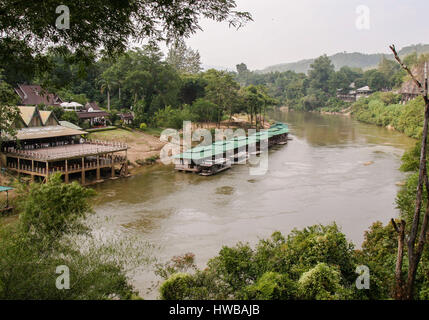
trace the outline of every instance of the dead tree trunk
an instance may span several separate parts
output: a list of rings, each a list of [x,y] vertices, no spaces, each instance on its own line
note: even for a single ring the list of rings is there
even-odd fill
[[[403,69],[409,74],[416,85],[420,90],[425,103],[424,120],[421,147],[419,169],[419,174],[416,198],[416,205],[410,232],[407,243],[409,266],[407,280],[405,286],[404,291],[401,290],[401,294],[400,298],[413,299],[414,293],[414,285],[417,271],[426,240],[426,235],[428,227],[429,211],[429,201],[424,214],[423,222],[420,226],[420,219],[421,209],[423,201],[422,197],[424,184],[426,185],[426,191],[429,195],[429,187],[427,172],[427,141],[428,135],[429,113],[428,85],[427,64],[425,64],[425,79],[423,84],[415,77],[411,71],[402,61],[396,51],[395,46],[389,46],[396,59]],[[402,269],[402,258],[398,255],[397,260],[397,268]],[[402,285],[402,275],[396,281],[396,287]],[[418,243],[416,249],[416,240],[420,229],[420,234]],[[398,253],[400,244],[400,238],[398,241]]]
[[[398,234],[398,245],[397,258],[395,272],[395,277],[394,298],[397,300],[404,300],[404,289],[402,277],[402,270],[404,251],[405,234],[405,230],[406,222],[402,219],[399,226],[399,229],[394,219],[391,220],[391,221],[395,229]]]

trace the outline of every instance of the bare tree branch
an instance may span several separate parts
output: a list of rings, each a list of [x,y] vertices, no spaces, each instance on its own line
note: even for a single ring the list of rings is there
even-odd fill
[[[423,85],[413,74],[409,68],[403,63],[398,54],[396,50],[394,45],[390,45],[392,46],[389,46],[393,53],[395,58],[397,61],[401,66],[410,76],[414,82],[421,91],[422,94],[424,94],[424,90]]]
[[[390,47],[396,59],[403,69],[409,74],[416,85],[419,88],[425,103],[424,120],[422,136],[419,169],[419,174],[416,198],[416,205],[410,232],[407,243],[409,264],[408,269],[408,273],[405,294],[403,289],[399,290],[399,288],[403,288],[402,283],[402,277],[398,269],[402,269],[403,249],[403,244],[405,237],[405,233],[402,238],[400,233],[398,240],[398,251],[396,271],[396,281],[395,298],[401,298],[412,299],[414,294],[414,286],[417,270],[426,240],[426,235],[429,222],[429,201],[427,205],[420,231],[420,235],[416,251],[416,241],[420,223],[420,216],[423,200],[422,195],[425,184],[426,190],[429,196],[429,182],[427,172],[427,146],[429,118],[429,99],[427,94],[428,90],[428,85],[427,62],[425,65],[425,74],[424,85],[419,81],[410,70],[402,61],[397,53],[394,44]],[[401,222],[401,227],[404,225]]]

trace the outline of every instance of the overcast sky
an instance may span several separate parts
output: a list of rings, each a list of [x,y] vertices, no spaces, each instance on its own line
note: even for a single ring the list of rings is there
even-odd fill
[[[429,43],[428,22],[429,0],[266,0],[237,0],[238,10],[249,11],[255,20],[237,31],[226,24],[209,21],[202,21],[203,32],[199,32],[187,40],[187,44],[201,53],[203,65],[226,67],[235,69],[235,65],[242,62],[246,63],[251,70],[263,68],[270,65],[295,61],[308,58],[313,58],[325,53],[329,55],[342,51],[371,53],[388,52],[388,45],[394,43],[399,48],[410,44]],[[356,28],[357,7],[363,5],[370,9],[370,30]]]

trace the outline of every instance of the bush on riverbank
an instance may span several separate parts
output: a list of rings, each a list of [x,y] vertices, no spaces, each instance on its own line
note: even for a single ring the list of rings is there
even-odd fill
[[[373,247],[380,242],[375,237],[371,237],[372,231],[366,235],[368,244],[362,251],[355,251],[353,245],[339,229],[336,224],[326,226],[318,225],[299,230],[294,230],[286,237],[279,232],[275,232],[269,239],[261,240],[253,249],[249,244],[239,243],[233,247],[223,247],[217,256],[210,259],[205,270],[196,270],[190,266],[191,271],[184,277],[185,268],[171,268],[171,264],[167,264],[169,272],[158,272],[166,281],[161,287],[161,298],[166,299],[320,299],[326,300],[343,299],[381,299],[389,297],[389,288],[386,284],[386,279],[376,266],[371,271],[371,290],[357,290],[355,283],[358,276],[355,272],[357,265],[361,264],[361,260],[377,262],[376,255],[379,251],[365,249]],[[395,252],[393,247],[388,253],[394,256]]]
[[[400,104],[400,96],[392,93],[377,92],[366,98],[362,98],[352,105],[352,115],[358,120],[367,123],[385,127],[392,127],[400,132],[404,133],[409,136],[416,139],[420,137],[422,130],[424,107],[424,100],[420,97],[413,100],[404,105]]]
[[[141,251],[131,253],[130,249],[135,250],[137,242],[132,242],[132,246],[126,243],[93,238],[85,221],[91,211],[91,200],[95,192],[76,183],[66,184],[62,183],[60,175],[55,174],[44,184],[22,185],[18,192],[20,219],[15,222],[0,227],[0,299],[29,299],[33,300],[54,299],[75,299],[79,300],[96,299],[131,299],[136,297],[134,289],[130,283],[127,273],[128,268],[136,264],[139,265],[147,259],[141,255]],[[56,284],[67,285],[67,273],[69,277],[69,288],[61,291]],[[65,266],[59,271],[58,266]]]
[[[263,239],[253,249],[249,244],[239,243],[233,247],[223,247],[217,256],[209,260],[206,268],[202,270],[196,268],[193,259],[185,264],[176,262],[185,260],[180,257],[175,257],[156,273],[165,280],[160,289],[161,299],[170,300],[198,300],[202,299],[215,300],[235,299],[256,300],[341,300],[345,299],[364,300],[384,300],[392,298],[395,279],[395,268],[397,248],[397,235],[390,223],[385,226],[380,222],[375,222],[365,234],[365,239],[360,250],[354,250],[353,246],[335,224],[326,226],[316,225],[299,231],[294,229],[286,238],[280,232],[276,232],[268,239]],[[426,246],[416,281],[416,299],[429,299],[429,279],[428,266],[429,250]],[[356,283],[362,283],[357,272],[357,266],[367,266],[369,270],[369,289],[358,289]],[[412,189],[406,189],[410,191],[415,191],[414,185]]]

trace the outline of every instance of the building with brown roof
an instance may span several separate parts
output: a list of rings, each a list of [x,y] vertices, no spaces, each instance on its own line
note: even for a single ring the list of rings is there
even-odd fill
[[[131,125],[133,123],[134,119],[134,115],[131,113],[120,113],[118,115],[122,121],[125,125]]]
[[[96,102],[88,102],[85,106],[83,110],[84,111],[77,112],[78,117],[80,121],[89,121],[91,127],[96,126],[104,126],[106,125],[106,121],[110,114],[101,109]]]
[[[63,102],[60,97],[55,94],[48,92],[39,85],[29,85],[19,84],[15,91],[19,96],[21,100],[21,105],[30,106],[36,106],[42,104],[48,106],[59,106]]]
[[[19,107],[21,117],[11,125],[16,127],[17,131],[16,137],[3,136],[0,153],[0,161],[3,166],[19,175],[24,174],[30,176],[33,181],[36,177],[45,179],[50,175],[58,172],[63,176],[66,183],[74,178],[84,185],[90,180],[101,183],[103,177],[116,178],[117,174],[124,176],[128,175],[127,146],[122,143],[115,142],[93,141],[84,138],[87,132],[71,127],[62,126],[51,111],[39,111],[38,107],[24,107]]]
[[[420,90],[411,78],[403,83],[399,91],[399,92],[402,96],[402,103],[405,103],[418,97],[418,96],[422,94]],[[416,78],[418,80],[422,83],[424,82],[424,63],[423,63],[411,69],[413,74]]]

